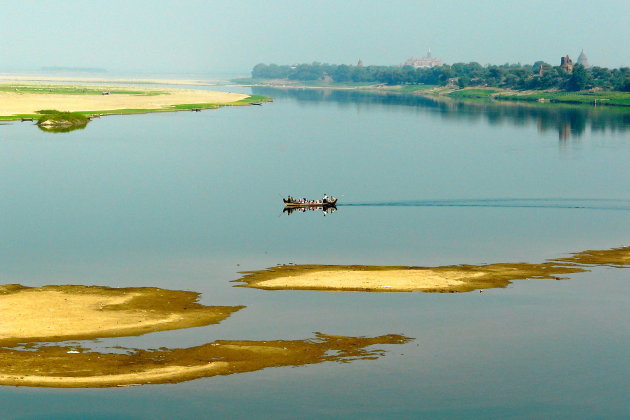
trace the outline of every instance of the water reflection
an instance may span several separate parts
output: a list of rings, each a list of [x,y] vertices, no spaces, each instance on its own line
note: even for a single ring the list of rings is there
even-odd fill
[[[84,124],[75,125],[67,126],[53,126],[37,125],[40,130],[44,132],[51,133],[64,133],[71,132],[77,130],[84,130],[87,126],[87,122]]]
[[[338,210],[336,206],[311,206],[309,207],[283,207],[283,213],[289,215],[294,214],[292,213],[321,212],[325,216],[334,213]]]
[[[369,92],[353,90],[303,89],[286,89],[262,87],[252,87],[253,94],[292,99],[300,103],[337,102],[340,106],[360,108],[370,106],[382,105],[408,107],[420,112],[440,115],[440,118],[473,121],[483,119],[492,125],[508,123],[518,126],[534,124],[541,134],[550,131],[557,131],[560,144],[565,145],[570,137],[581,137],[588,128],[592,132],[624,132],[630,128],[630,113],[627,109],[608,107],[574,106],[558,104],[536,104],[481,102],[464,102],[445,99],[435,99],[409,94],[402,94],[382,92]]]

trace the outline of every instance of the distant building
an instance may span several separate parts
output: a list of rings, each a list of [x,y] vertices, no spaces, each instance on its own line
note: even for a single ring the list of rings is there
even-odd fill
[[[412,57],[407,60],[402,66],[411,66],[415,68],[429,68],[442,66],[444,64],[442,60],[433,57],[432,58],[430,48],[427,52],[426,57]]]
[[[577,64],[581,64],[584,68],[589,68],[591,67],[588,61],[588,59],[583,50],[582,50],[577,60]]]
[[[573,69],[573,63],[569,56],[567,55],[563,57],[561,57],[561,62],[560,66],[564,71],[568,73],[572,73]]]

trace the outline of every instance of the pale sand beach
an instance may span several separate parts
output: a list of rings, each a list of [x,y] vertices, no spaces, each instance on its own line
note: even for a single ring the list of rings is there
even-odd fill
[[[380,344],[403,344],[409,342],[410,338],[394,334],[375,337],[348,337],[317,334],[315,338],[304,340],[251,341],[221,340],[190,348],[149,350],[125,349],[124,353],[102,353],[75,346],[27,346],[23,349],[0,348],[0,358],[3,362],[0,368],[0,385],[77,388],[90,387],[109,387],[164,383],[175,383],[209,376],[234,374],[281,366],[297,366],[327,362],[344,362],[375,359],[384,354],[384,350],[368,347]]]
[[[17,285],[0,286],[0,346],[18,342],[57,341],[72,339],[87,339],[105,337],[139,335],[151,332],[200,326],[219,323],[244,307],[240,306],[204,306],[197,303],[198,294],[193,292],[175,291],[153,288],[135,288],[117,289],[93,286],[48,286],[36,288],[29,288]]]
[[[53,109],[61,111],[106,111],[130,109],[159,109],[182,104],[226,104],[248,98],[246,94],[187,89],[156,89],[142,88],[143,91],[152,92],[159,92],[164,94],[148,95],[116,94],[104,95],[84,95],[49,93],[51,94],[4,92],[0,92],[0,115],[7,116],[19,114],[33,114],[40,110]]]

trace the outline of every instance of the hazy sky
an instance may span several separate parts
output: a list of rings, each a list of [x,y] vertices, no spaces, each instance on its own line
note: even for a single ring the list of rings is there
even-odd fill
[[[288,64],[302,62],[355,63],[361,57],[365,64],[399,64],[409,57],[423,55],[430,46],[434,55],[448,63],[477,61],[483,64],[513,62],[532,63],[540,59],[558,65],[560,56],[568,54],[575,60],[583,47],[591,64],[611,67],[630,66],[630,0],[473,0],[394,0],[382,1],[360,0],[259,0],[117,0],[95,1],[89,0],[25,1],[0,1],[0,71],[35,70],[47,66],[99,67],[113,71],[170,72],[247,72],[259,62]]]

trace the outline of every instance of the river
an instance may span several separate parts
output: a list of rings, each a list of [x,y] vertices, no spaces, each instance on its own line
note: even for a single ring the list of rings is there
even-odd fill
[[[314,418],[620,418],[627,414],[629,326],[628,269],[604,266],[560,280],[528,279],[482,293],[330,293],[307,291],[267,291],[234,287],[244,271],[265,269],[280,264],[340,264],[428,266],[509,262],[539,262],[578,251],[630,246],[630,114],[612,109],[532,105],[447,103],[419,97],[340,91],[250,88],[275,100],[262,106],[228,107],[210,111],[106,117],[93,121],[83,130],[54,134],[20,122],[0,126],[0,283],[30,286],[78,284],[118,287],[155,287],[199,292],[201,304],[246,306],[218,325],[89,342],[93,348],[183,348],[221,340],[306,340],[318,333],[355,337],[400,334],[414,339],[406,344],[378,345],[385,352],[374,360],[281,367],[165,385],[96,389],[0,387],[0,415],[3,419]],[[282,213],[281,195],[320,198],[325,193],[340,198],[337,212]]]

